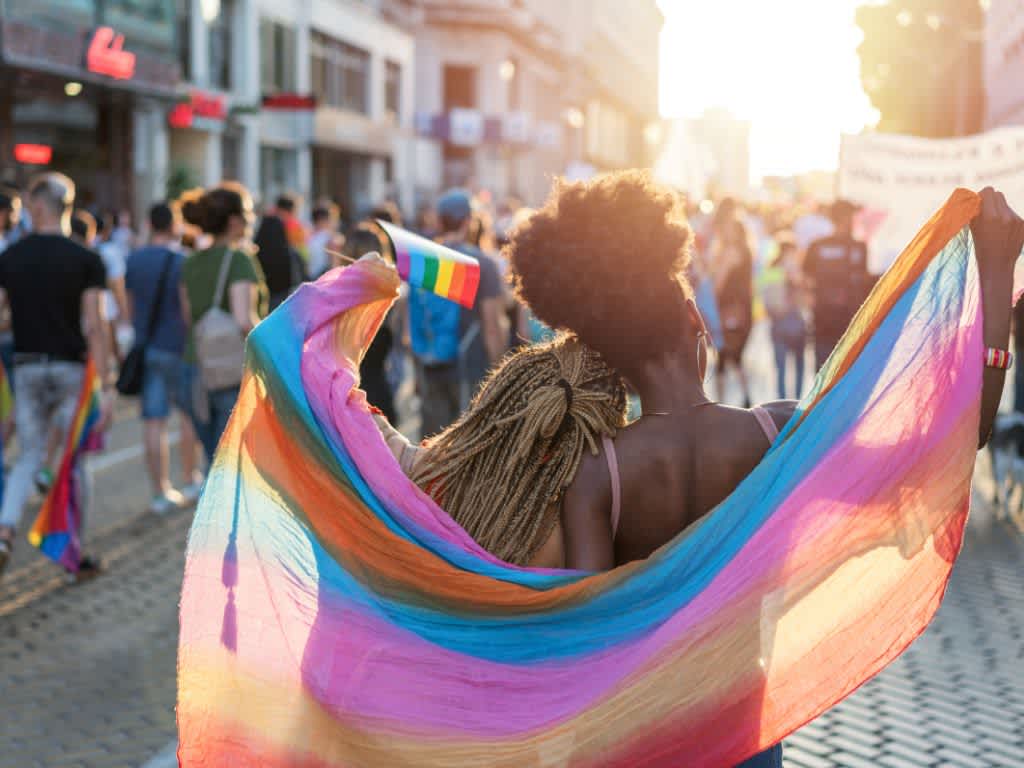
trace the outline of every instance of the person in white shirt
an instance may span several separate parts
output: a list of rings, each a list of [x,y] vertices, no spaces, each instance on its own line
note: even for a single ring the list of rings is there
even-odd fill
[[[328,251],[340,252],[344,241],[338,230],[340,216],[338,207],[334,204],[328,202],[319,205],[312,211],[312,221],[314,229],[308,240],[308,248],[309,258],[308,267],[310,277],[315,280],[334,265]]]

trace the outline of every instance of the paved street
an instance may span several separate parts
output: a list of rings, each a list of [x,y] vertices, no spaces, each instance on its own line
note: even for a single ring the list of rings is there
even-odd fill
[[[0,585],[0,768],[139,767],[174,739],[175,658],[178,596],[190,511],[159,519],[144,513],[148,496],[138,444],[139,425],[127,415],[115,428],[110,451],[98,464],[95,514],[89,542],[107,561],[108,571],[96,581],[73,587],[64,587],[57,571],[24,545]],[[792,736],[787,743],[786,768],[962,766],[1020,766],[1024,739],[1024,538],[1007,524],[993,521],[976,491],[976,511],[948,593],[935,622],[901,659],[845,702]],[[985,457],[979,462],[979,488],[986,489]],[[752,360],[753,371],[762,370],[763,357]]]

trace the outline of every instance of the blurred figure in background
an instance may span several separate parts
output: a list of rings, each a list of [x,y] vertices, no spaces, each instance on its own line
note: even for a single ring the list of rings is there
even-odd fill
[[[305,227],[297,216],[300,206],[300,197],[290,194],[283,194],[277,198],[275,209],[270,212],[280,218],[284,225],[288,243],[304,261],[308,261],[308,234]]]
[[[781,232],[776,235],[778,251],[759,277],[760,294],[771,323],[771,334],[777,373],[777,395],[779,399],[799,399],[803,390],[805,352],[807,331],[802,305],[802,278],[798,261],[796,241],[790,232]],[[792,390],[787,389],[787,368],[790,357],[794,360],[795,380]]]
[[[501,358],[508,346],[503,288],[497,262],[468,241],[473,212],[470,194],[464,189],[452,189],[439,198],[437,211],[443,233],[438,239],[447,246],[476,258],[480,264],[480,281],[475,306],[469,311],[422,289],[410,290],[408,319],[412,352],[417,362],[417,382],[421,399],[422,432],[424,437],[435,434],[454,421],[468,403],[490,366]]]
[[[302,259],[290,244],[286,232],[286,225],[279,217],[272,215],[265,215],[261,221],[254,242],[258,250],[256,256],[261,266],[269,294],[269,308],[272,312],[303,282],[304,278]]]
[[[753,251],[747,229],[739,217],[739,210],[735,201],[727,197],[720,205],[715,220],[710,264],[723,336],[723,344],[719,352],[719,361],[716,373],[718,399],[724,399],[726,373],[728,368],[734,368],[738,377],[744,407],[749,408],[751,403],[750,390],[743,362],[743,354],[752,328],[753,280]]]
[[[105,316],[110,329],[113,347],[119,359],[123,359],[130,348],[133,340],[128,303],[125,287],[125,275],[128,252],[123,243],[125,239],[123,235],[119,237],[115,236],[115,217],[112,213],[96,216],[96,248],[106,267],[107,281],[107,290],[104,294],[103,303]]]
[[[360,364],[360,386],[366,393],[368,402],[380,410],[391,424],[398,424],[392,389],[388,381],[387,362],[394,345],[395,334],[392,313],[389,313],[365,354]],[[390,248],[386,247],[382,234],[377,226],[369,222],[365,222],[349,230],[345,237],[344,252],[345,256],[354,261],[371,252],[376,252],[391,263]]]
[[[338,229],[340,220],[340,213],[337,205],[328,201],[320,204],[314,208],[312,215],[313,231],[308,240],[309,256],[308,268],[310,279],[316,280],[332,267],[332,259],[328,251],[337,252],[341,250],[344,240]]]
[[[874,280],[867,269],[867,245],[853,236],[853,218],[858,208],[848,201],[837,200],[832,207],[833,234],[816,240],[809,246],[802,268],[812,296],[815,349],[815,363],[818,370],[822,367],[870,290]]]
[[[17,190],[7,187],[0,187],[0,254],[16,240],[18,232],[18,225],[21,214],[21,197]]]
[[[34,179],[26,196],[35,230],[7,250],[0,262],[1,303],[10,303],[15,339],[15,418],[19,439],[19,454],[4,494],[0,516],[0,571],[6,562],[13,546],[15,531],[47,454],[47,445],[55,430],[65,435],[76,410],[88,358],[93,360],[103,388],[98,433],[106,430],[112,414],[114,373],[101,301],[107,278],[101,256],[68,238],[76,187],[69,177],[51,171]],[[78,464],[75,486],[82,512],[79,535],[84,531],[89,499],[84,463]],[[94,575],[100,567],[97,561],[85,555],[80,562],[77,579]]]
[[[440,224],[436,210],[434,206],[428,203],[423,203],[418,206],[414,231],[422,236],[433,239],[440,233]]]
[[[234,319],[240,337],[246,336],[260,320],[260,296],[266,285],[257,262],[245,249],[254,218],[252,199],[245,187],[235,182],[225,182],[198,197],[192,196],[181,208],[186,221],[201,229],[210,238],[211,246],[192,254],[182,265],[181,304],[189,332],[186,340],[183,397],[188,406],[195,430],[203,446],[208,462],[212,462],[215,450],[239,395],[242,370],[239,362],[235,383],[213,388],[204,379],[201,372],[212,367],[218,362],[200,359],[196,342],[199,325],[214,306]]]
[[[0,255],[15,242],[19,234],[18,225],[21,213],[21,198],[19,192],[15,189],[7,187],[0,187]],[[9,307],[4,307],[0,313],[0,360],[7,375],[8,381],[12,381],[14,344]]]
[[[177,246],[180,218],[177,207],[161,202],[151,208],[149,214],[150,242],[129,255],[125,282],[130,302],[136,338],[145,344],[142,392],[140,402],[145,452],[153,493],[150,511],[156,514],[165,514],[197,499],[203,478],[196,467],[196,441],[190,420],[181,418],[180,456],[183,486],[180,492],[171,485],[169,472],[168,421],[172,406],[180,407],[185,330],[179,286],[184,255]]]
[[[91,247],[95,241],[97,227],[95,218],[86,210],[82,209],[78,209],[73,212],[70,221],[70,238],[79,244],[85,247]]]

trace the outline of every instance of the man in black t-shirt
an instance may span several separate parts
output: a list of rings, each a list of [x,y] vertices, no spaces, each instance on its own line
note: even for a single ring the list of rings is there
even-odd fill
[[[34,478],[45,462],[48,439],[55,428],[66,435],[81,390],[87,357],[92,357],[103,380],[102,416],[97,429],[105,429],[112,409],[113,374],[104,318],[100,308],[101,294],[106,284],[105,268],[99,255],[66,237],[74,194],[74,183],[63,174],[47,173],[32,181],[26,199],[35,229],[0,255],[0,300],[9,304],[14,335],[15,397],[15,417],[20,453],[12,471],[0,509],[0,570],[7,562],[24,506],[33,492]],[[78,571],[80,577],[90,575],[98,568],[92,558],[83,558]],[[83,317],[88,336],[82,334]]]
[[[869,292],[874,281],[867,269],[867,245],[853,237],[852,230],[856,206],[840,199],[832,207],[833,234],[812,242],[807,251],[803,267],[804,274],[810,286],[813,308],[816,367],[820,369],[845,331],[857,310]]]

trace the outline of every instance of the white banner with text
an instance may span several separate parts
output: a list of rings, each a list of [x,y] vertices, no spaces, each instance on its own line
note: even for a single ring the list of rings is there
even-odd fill
[[[1024,216],[1024,127],[1008,127],[973,136],[951,139],[930,139],[890,134],[843,135],[842,139],[838,185],[839,196],[863,206],[857,218],[858,233],[869,243],[869,265],[876,274],[887,268],[934,211],[938,209],[957,186],[978,191],[988,185],[1003,192],[1014,209]]]

